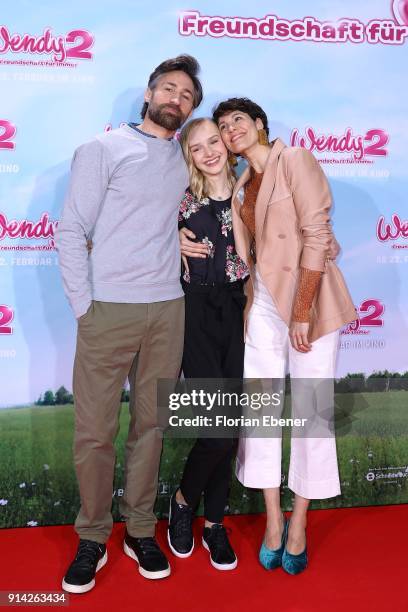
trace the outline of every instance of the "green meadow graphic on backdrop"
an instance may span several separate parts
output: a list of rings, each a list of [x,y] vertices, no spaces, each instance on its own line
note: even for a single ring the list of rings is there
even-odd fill
[[[0,449],[1,474],[0,479],[0,527],[30,526],[73,523],[79,508],[79,498],[72,458],[72,444],[74,421],[74,411],[72,403],[50,406],[35,405],[0,410],[0,434],[2,442]],[[374,384],[383,387],[383,391],[337,393],[335,398],[336,414],[336,433],[342,491],[342,495],[332,499],[312,502],[312,508],[321,508],[408,503],[408,467],[407,463],[408,431],[407,420],[408,394],[406,389],[392,390],[392,386],[383,380]],[[194,440],[165,438],[161,464],[156,511],[159,518],[167,516],[169,497],[179,482],[185,459]],[[116,442],[117,457],[113,495],[113,512],[115,520],[120,520],[118,501],[123,492],[124,468],[124,446],[129,423],[128,402],[123,402],[121,408],[120,429]],[[233,476],[228,510],[230,514],[258,512],[264,509],[260,491],[243,488]],[[284,509],[291,509],[292,495],[283,476],[282,500]],[[288,431],[284,434],[284,474],[287,473],[290,443]]]

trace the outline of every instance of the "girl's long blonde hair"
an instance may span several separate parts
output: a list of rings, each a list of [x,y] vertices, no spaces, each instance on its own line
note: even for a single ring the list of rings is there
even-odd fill
[[[202,172],[195,166],[193,160],[189,145],[189,139],[192,131],[197,127],[207,121],[211,122],[218,128],[217,124],[210,118],[198,118],[192,120],[184,126],[180,134],[180,142],[188,169],[189,174],[190,188],[191,193],[199,200],[205,197],[208,197],[208,186],[206,183],[206,179]],[[232,166],[228,160],[227,165],[227,178],[232,191],[237,179]]]

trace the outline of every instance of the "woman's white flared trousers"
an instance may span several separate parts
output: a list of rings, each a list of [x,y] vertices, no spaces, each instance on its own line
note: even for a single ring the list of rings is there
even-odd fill
[[[254,284],[254,301],[248,317],[244,367],[244,378],[284,378],[288,365],[291,379],[333,379],[334,375],[339,335],[338,331],[327,334],[312,343],[312,350],[308,353],[301,353],[292,348],[289,339],[287,326],[278,313],[273,300],[257,273]],[[340,494],[340,487],[335,438],[333,434],[320,437],[292,437],[288,482],[289,488],[296,494],[308,499],[323,499],[333,497]],[[248,438],[240,438],[238,450],[236,474],[238,479],[244,486],[264,489],[279,487],[281,483],[282,442],[280,437]],[[297,397],[296,404],[301,406],[302,397]],[[294,391],[292,386],[292,410]]]

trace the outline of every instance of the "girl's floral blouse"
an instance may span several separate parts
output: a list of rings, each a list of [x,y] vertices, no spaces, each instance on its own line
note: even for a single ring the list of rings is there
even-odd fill
[[[183,274],[183,280],[187,283],[195,283],[207,285],[229,283],[245,279],[249,274],[247,266],[238,255],[235,250],[234,238],[232,228],[231,197],[223,201],[219,201],[206,197],[199,200],[187,189],[180,205],[179,212],[179,228],[186,227],[196,235],[196,242],[207,244],[210,254],[205,258],[188,258],[189,273],[184,269]]]

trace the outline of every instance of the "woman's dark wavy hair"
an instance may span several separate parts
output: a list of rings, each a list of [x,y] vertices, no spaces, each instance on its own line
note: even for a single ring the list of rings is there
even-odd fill
[[[248,98],[231,98],[218,104],[213,110],[213,119],[218,125],[220,117],[235,111],[246,112],[254,121],[258,118],[262,119],[263,126],[268,136],[269,134],[268,120],[265,112],[260,106]]]
[[[193,57],[187,54],[183,54],[173,58],[165,60],[159,65],[155,69],[150,75],[148,83],[148,87],[152,90],[156,87],[158,81],[161,76],[169,72],[176,71],[181,71],[187,74],[192,80],[194,88],[193,108],[197,108],[202,100],[203,94],[201,82],[197,76],[200,70],[200,66],[197,60]],[[148,103],[144,102],[141,112],[142,119],[144,119],[148,107]]]

